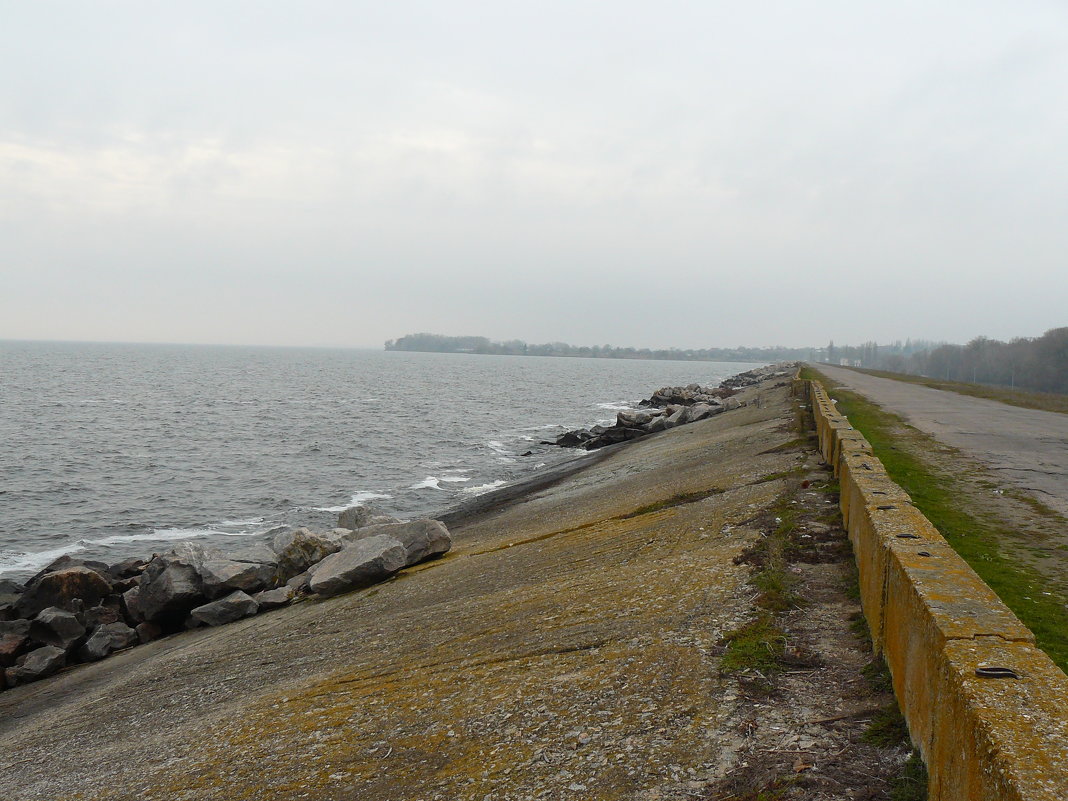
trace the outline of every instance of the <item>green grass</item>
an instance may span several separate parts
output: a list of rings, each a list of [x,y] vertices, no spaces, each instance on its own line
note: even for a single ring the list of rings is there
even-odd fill
[[[952,478],[933,471],[917,456],[899,447],[899,439],[894,432],[904,424],[899,419],[852,392],[832,388],[826,378],[807,368],[808,373],[822,382],[837,403],[837,408],[865,437],[893,480],[909,494],[914,503],[935,526],[951,545],[1035,635],[1037,643],[1062,669],[1068,671],[1068,610],[1055,596],[1043,596],[1044,579],[1035,569],[1012,560],[1001,552],[998,542],[1018,538],[1018,533],[993,520],[970,513],[961,503]]]
[[[926,768],[918,751],[913,750],[900,775],[891,781],[891,788],[890,797],[891,801],[927,801],[928,795],[928,776]]]
[[[785,634],[776,624],[772,615],[765,613],[741,628],[725,635],[723,640],[728,650],[721,660],[720,669],[727,673],[750,669],[766,673],[776,672],[782,668],[782,659],[785,648]]]
[[[861,741],[881,747],[892,747],[908,742],[908,730],[906,722],[895,701],[875,713],[871,722],[861,736]]]

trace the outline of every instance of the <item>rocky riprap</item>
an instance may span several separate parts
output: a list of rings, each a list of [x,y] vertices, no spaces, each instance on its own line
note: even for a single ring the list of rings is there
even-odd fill
[[[563,447],[574,447],[591,450],[634,439],[705,419],[743,405],[734,396],[742,389],[774,377],[790,378],[795,365],[773,365],[741,373],[725,380],[717,387],[705,387],[698,384],[660,388],[649,398],[640,402],[639,409],[620,411],[613,426],[596,425],[588,429],[579,429],[566,432],[558,437],[552,444]]]
[[[115,652],[185,629],[230,623],[310,595],[333,596],[385,580],[403,568],[450,551],[452,540],[445,525],[435,520],[402,521],[355,506],[340,513],[338,527],[324,534],[301,528],[280,533],[271,542],[228,553],[187,542],[149,560],[129,559],[114,565],[62,556],[24,584],[0,579],[0,690],[44,678],[71,664],[101,660]]]

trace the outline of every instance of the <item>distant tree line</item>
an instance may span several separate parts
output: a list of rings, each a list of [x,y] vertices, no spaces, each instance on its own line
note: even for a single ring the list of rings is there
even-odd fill
[[[609,344],[589,346],[575,346],[560,342],[529,344],[520,340],[497,342],[479,336],[448,336],[426,333],[416,333],[385,342],[385,349],[389,351],[407,351],[568,357],[656,360],[763,362],[814,360],[816,353],[815,348],[759,347],[688,349],[654,349],[613,346]]]
[[[948,380],[1009,386],[1044,392],[1068,394],[1068,326],[1049,330],[1040,337],[1014,339],[1004,342],[980,336],[963,345],[911,341],[881,346],[871,342],[856,346],[834,346],[832,341],[826,349],[820,349],[817,359],[835,364],[844,363],[876,369]]]

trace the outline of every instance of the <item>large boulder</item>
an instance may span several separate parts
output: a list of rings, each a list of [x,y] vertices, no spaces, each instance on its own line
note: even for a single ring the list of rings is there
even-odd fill
[[[407,562],[407,549],[403,543],[391,536],[380,534],[352,542],[341,550],[327,557],[319,563],[309,585],[312,591],[324,596],[331,596],[370,585],[388,577],[405,566]]]
[[[225,597],[195,608],[190,612],[190,616],[196,621],[211,626],[223,625],[255,614],[258,610],[258,603],[250,596],[244,592],[236,590]]]
[[[367,506],[354,506],[341,511],[338,518],[338,527],[343,529],[354,530],[370,525],[401,522],[389,515],[382,514]]]
[[[284,585],[274,589],[261,591],[252,596],[258,605],[260,611],[265,611],[283,606],[289,604],[296,595],[296,590],[292,587]]]
[[[283,582],[305,571],[311,566],[321,561],[326,557],[341,550],[342,544],[336,536],[315,533],[306,528],[279,533],[273,540],[272,547],[278,558],[278,581]]]
[[[618,412],[616,426],[624,428],[631,428],[640,427],[649,424],[654,419],[662,414],[659,410],[654,411],[636,410],[625,410]]]
[[[29,635],[31,641],[60,648],[69,653],[84,636],[86,630],[84,625],[75,614],[64,609],[56,607],[52,607],[41,611],[30,624]]]
[[[15,612],[18,617],[30,619],[46,608],[57,607],[73,611],[82,604],[87,607],[97,605],[111,593],[111,584],[102,574],[91,568],[83,565],[76,565],[40,575],[29,583],[25,592],[21,594],[15,604]]]
[[[12,580],[6,579],[0,579],[0,605],[12,605],[16,604],[20,597],[25,591],[25,586]]]
[[[62,555],[50,563],[27,582],[27,586],[34,584],[47,574],[67,569],[73,567],[88,567],[104,576],[108,576],[110,568],[106,563],[93,560],[86,560],[68,555]]]
[[[6,669],[5,674],[9,686],[30,682],[52,675],[64,666],[66,662],[66,651],[62,648],[46,645],[32,651],[25,657],[21,665]]]
[[[28,637],[24,634],[9,633],[0,635],[0,668],[10,667],[15,665],[16,660],[27,648],[30,642]]]
[[[96,661],[104,658],[116,651],[139,644],[139,638],[137,632],[122,622],[112,622],[98,626],[78,652],[79,657],[85,661]]]
[[[182,543],[169,553],[154,556],[144,570],[140,584],[123,594],[130,616],[138,622],[144,620],[171,624],[184,618],[192,608],[200,605],[205,599],[203,591],[202,571],[207,555],[202,547],[192,543]]]
[[[452,542],[451,537],[445,525],[439,521],[427,519],[420,519],[405,523],[383,524],[368,526],[343,537],[346,543],[356,542],[360,540],[383,535],[391,537],[402,543],[406,550],[406,559],[405,566],[413,565],[428,558],[445,553],[451,549]]]
[[[202,585],[205,596],[211,600],[238,590],[248,593],[254,593],[274,584],[278,571],[277,562],[269,563],[246,561],[235,561],[231,559],[217,558],[207,560],[202,564],[201,573]]]

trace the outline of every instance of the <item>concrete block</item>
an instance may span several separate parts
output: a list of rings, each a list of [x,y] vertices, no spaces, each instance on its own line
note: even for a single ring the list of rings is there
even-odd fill
[[[998,637],[981,637],[947,642],[933,687],[933,731],[925,753],[929,771],[929,800],[936,801],[967,799],[978,801],[1062,801],[1068,797],[1068,717],[1064,714],[1068,696],[1068,677],[1042,652],[1029,643],[1007,642]],[[1013,671],[1019,678],[982,678],[976,675],[976,668],[999,667]]]

